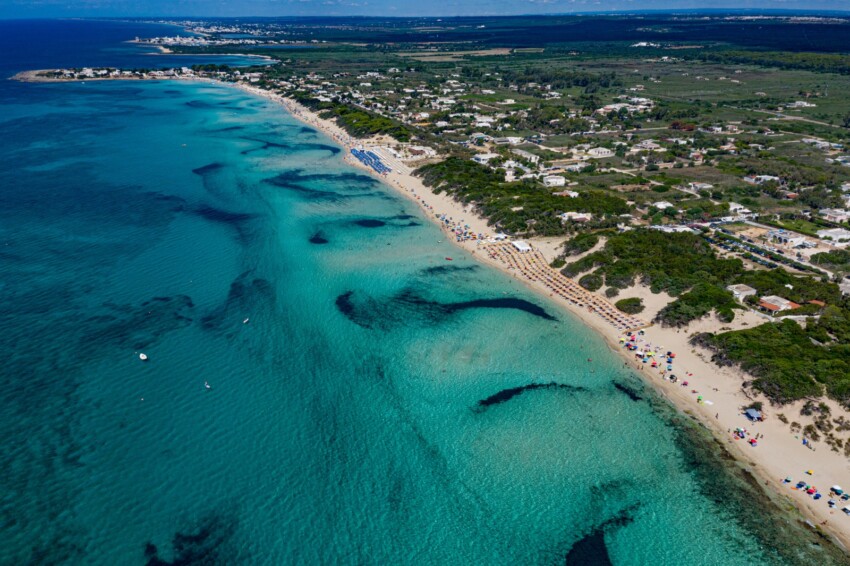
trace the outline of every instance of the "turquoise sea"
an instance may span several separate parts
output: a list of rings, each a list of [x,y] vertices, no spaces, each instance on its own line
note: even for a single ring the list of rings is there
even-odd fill
[[[457,250],[407,199],[343,163],[339,148],[271,103],[223,85],[169,82],[23,84],[4,81],[0,88],[0,403],[0,534],[0,564],[546,564],[633,565],[840,564],[845,558],[782,515],[768,512],[770,504],[704,434],[655,398],[598,337],[556,306]],[[132,66],[139,53],[118,42],[144,32],[122,23],[27,22],[27,38],[14,34],[20,23],[0,22],[0,46],[40,38],[50,45],[86,43],[85,49],[31,51],[0,67],[4,77],[23,69],[88,63]]]

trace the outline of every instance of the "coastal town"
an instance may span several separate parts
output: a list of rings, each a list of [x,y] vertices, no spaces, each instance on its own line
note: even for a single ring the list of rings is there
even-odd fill
[[[815,528],[831,531],[842,541],[850,540],[850,498],[844,490],[850,446],[850,260],[850,110],[836,102],[836,87],[809,75],[795,74],[792,88],[769,76],[775,69],[684,58],[682,45],[632,42],[600,70],[576,51],[558,52],[559,66],[549,67],[541,48],[436,47],[416,42],[374,58],[341,58],[338,51],[360,53],[358,45],[328,35],[311,39],[305,28],[180,22],[192,35],[136,39],[139,44],[183,52],[245,53],[265,58],[255,66],[242,68],[213,65],[161,69],[67,68],[20,72],[18,80],[41,82],[120,80],[192,80],[231,85],[283,105],[293,116],[314,126],[345,148],[345,160],[409,196],[459,247],[567,308],[596,330],[662,395],[716,434],[739,458],[756,461],[754,475],[791,498]]]

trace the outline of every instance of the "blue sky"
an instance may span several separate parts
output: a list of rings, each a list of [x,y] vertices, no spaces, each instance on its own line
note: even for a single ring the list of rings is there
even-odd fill
[[[305,16],[339,15],[434,16],[530,14],[535,13],[562,13],[613,10],[679,9],[717,8],[850,10],[850,0],[673,0],[420,0],[0,0],[0,18],[29,17],[84,16],[94,17],[105,16],[274,16],[298,15]]]

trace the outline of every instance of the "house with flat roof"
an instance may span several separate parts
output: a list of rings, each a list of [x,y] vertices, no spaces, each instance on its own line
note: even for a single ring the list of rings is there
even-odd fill
[[[543,182],[546,187],[556,187],[565,186],[566,182],[565,177],[557,175],[551,175],[543,177]]]
[[[760,185],[769,182],[775,182],[782,185],[782,180],[779,176],[765,175],[750,175],[744,177],[743,180],[746,183],[753,185]]]
[[[731,213],[739,217],[746,218],[753,218],[757,215],[743,205],[733,202],[729,202],[729,209]]]
[[[778,230],[772,230],[768,232],[767,236],[769,240],[786,246],[795,247],[804,245],[808,241],[805,237],[796,233],[780,229]]]
[[[702,182],[689,182],[689,188],[694,191],[710,190],[714,188],[713,184]]]
[[[499,157],[499,155],[495,153],[481,153],[483,154],[478,154],[470,158],[477,163],[482,164],[487,164],[491,160]]]
[[[655,230],[666,233],[688,233],[695,234],[699,232],[686,225],[672,225],[669,224],[665,225],[652,225],[647,228]]]
[[[559,216],[563,222],[569,221],[578,222],[587,222],[592,219],[592,215],[589,213],[585,213],[570,211],[561,214]]]
[[[743,301],[746,297],[756,295],[757,293],[756,289],[744,284],[728,285],[725,289],[729,290],[738,301]]]
[[[608,148],[600,147],[596,147],[590,149],[586,152],[589,157],[594,158],[609,158],[615,155],[614,151]]]
[[[828,229],[818,230],[817,234],[819,238],[824,239],[828,238],[834,242],[846,242],[850,241],[850,230],[839,228]]]
[[[823,209],[819,211],[819,215],[828,221],[833,222],[847,222],[850,218],[850,214],[847,210],[839,209]]]
[[[512,153],[521,157],[536,165],[540,162],[540,157],[537,155],[521,149],[511,149]]]

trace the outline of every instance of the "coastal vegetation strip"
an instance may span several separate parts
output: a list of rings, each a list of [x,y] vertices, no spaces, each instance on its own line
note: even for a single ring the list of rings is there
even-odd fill
[[[665,292],[676,299],[659,311],[654,321],[665,326],[683,327],[712,313],[724,322],[732,322],[736,311],[750,307],[759,309],[760,297],[781,296],[797,306],[788,313],[800,318],[765,323],[755,328],[700,336],[693,343],[711,348],[715,353],[715,361],[722,364],[737,364],[756,378],[751,385],[777,403],[787,403],[810,396],[827,395],[850,407],[850,298],[843,296],[836,284],[816,277],[793,275],[781,269],[765,270],[746,270],[741,260],[718,258],[714,250],[700,236],[685,233],[671,234],[647,230],[608,235],[602,249],[564,266],[563,273],[571,278],[593,269],[579,280],[585,287],[588,276],[593,275],[593,290],[606,286],[625,289],[639,282],[655,293]],[[752,288],[753,293],[742,302],[736,300],[729,288],[738,285]]]

